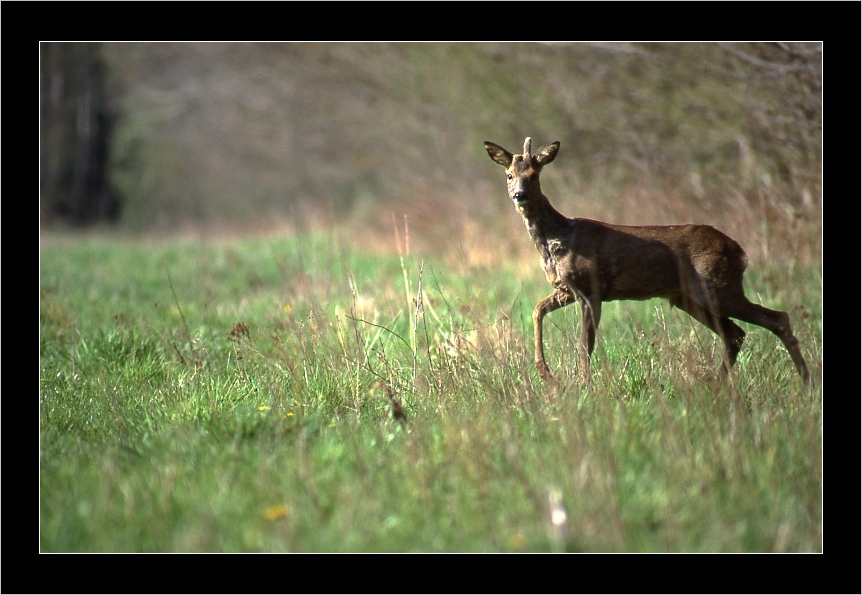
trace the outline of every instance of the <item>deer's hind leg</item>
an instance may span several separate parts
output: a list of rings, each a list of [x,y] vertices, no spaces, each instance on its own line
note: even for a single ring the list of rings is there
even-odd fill
[[[538,303],[535,308],[533,315],[534,329],[535,365],[540,376],[548,383],[554,383],[555,380],[546,363],[543,348],[543,319],[548,313],[568,305],[575,301],[575,296],[569,293],[557,289],[550,295]]]
[[[789,316],[786,312],[772,310],[751,302],[744,295],[740,298],[727,304],[722,310],[722,315],[730,316],[737,319],[766,328],[780,338],[790,354],[795,366],[806,386],[809,380],[809,372],[805,361],[801,353],[798,340],[792,331]]]
[[[723,375],[729,374],[736,360],[745,338],[746,334],[743,329],[730,320],[727,316],[718,316],[703,306],[682,296],[677,296],[669,300],[671,305],[684,311],[718,335],[723,341],[725,347]]]

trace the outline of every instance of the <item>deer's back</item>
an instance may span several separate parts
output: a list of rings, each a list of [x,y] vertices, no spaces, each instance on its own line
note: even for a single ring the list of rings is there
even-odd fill
[[[617,225],[585,219],[572,219],[570,225],[566,252],[561,251],[555,263],[558,277],[568,286],[588,295],[598,291],[604,301],[623,299],[645,299],[653,297],[672,297],[691,287],[700,287],[713,291],[740,289],[747,258],[738,243],[712,226],[692,224],[664,226],[633,226]]]

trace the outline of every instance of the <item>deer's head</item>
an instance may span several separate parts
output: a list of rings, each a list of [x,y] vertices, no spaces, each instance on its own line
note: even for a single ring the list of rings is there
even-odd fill
[[[524,144],[523,154],[515,155],[495,143],[486,141],[484,145],[486,150],[493,161],[503,166],[506,170],[508,192],[510,197],[517,206],[524,206],[538,199],[542,194],[540,186],[539,175],[542,167],[553,161],[559,149],[560,143],[556,141],[541,147],[535,154],[531,156],[531,137],[526,137]]]

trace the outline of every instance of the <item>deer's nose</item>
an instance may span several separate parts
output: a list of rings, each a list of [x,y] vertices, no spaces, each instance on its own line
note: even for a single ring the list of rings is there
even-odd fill
[[[521,202],[525,200],[526,198],[526,193],[523,191],[516,191],[513,195],[513,200],[516,202]]]

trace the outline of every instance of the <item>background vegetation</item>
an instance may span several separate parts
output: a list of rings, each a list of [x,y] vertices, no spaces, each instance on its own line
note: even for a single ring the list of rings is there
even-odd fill
[[[722,223],[734,214],[775,226],[775,236],[794,225],[806,226],[803,236],[819,237],[822,73],[820,44],[100,44],[73,53],[79,44],[45,44],[43,64],[45,164],[52,164],[63,143],[50,116],[63,107],[73,115],[83,112],[79,104],[104,106],[76,128],[90,130],[97,120],[108,133],[106,178],[121,207],[117,215],[125,227],[152,229],[214,222],[253,229],[307,221],[349,222],[381,228],[390,236],[390,210],[422,218],[412,236],[449,237],[465,220],[487,224],[509,208],[499,197],[499,179],[480,147],[484,140],[517,147],[530,135],[538,144],[560,139],[563,151],[548,191],[569,212],[624,222],[666,223],[675,218]],[[56,194],[44,193],[46,216],[56,211]],[[82,80],[87,94],[73,94],[72,73]],[[68,73],[62,60],[92,64]],[[102,89],[98,102],[90,88]],[[67,181],[56,173],[44,177]]]
[[[821,546],[821,61],[820,44],[102,44],[86,47],[43,45],[43,156],[41,286],[41,548],[50,551],[818,551]],[[503,177],[481,147],[487,139],[517,150],[528,134],[536,145],[560,139],[562,153],[542,177],[544,190],[563,213],[625,223],[709,222],[741,242],[752,261],[745,288],[753,301],[789,312],[812,372],[812,389],[804,393],[789,357],[772,334],[752,326],[731,384],[715,382],[720,350],[711,333],[658,301],[605,305],[591,393],[576,383],[577,312],[570,308],[548,317],[547,354],[563,385],[556,393],[540,382],[531,363],[531,307],[549,292],[522,224],[506,198]],[[86,177],[103,141],[104,186]],[[83,236],[68,227],[114,217]]]

